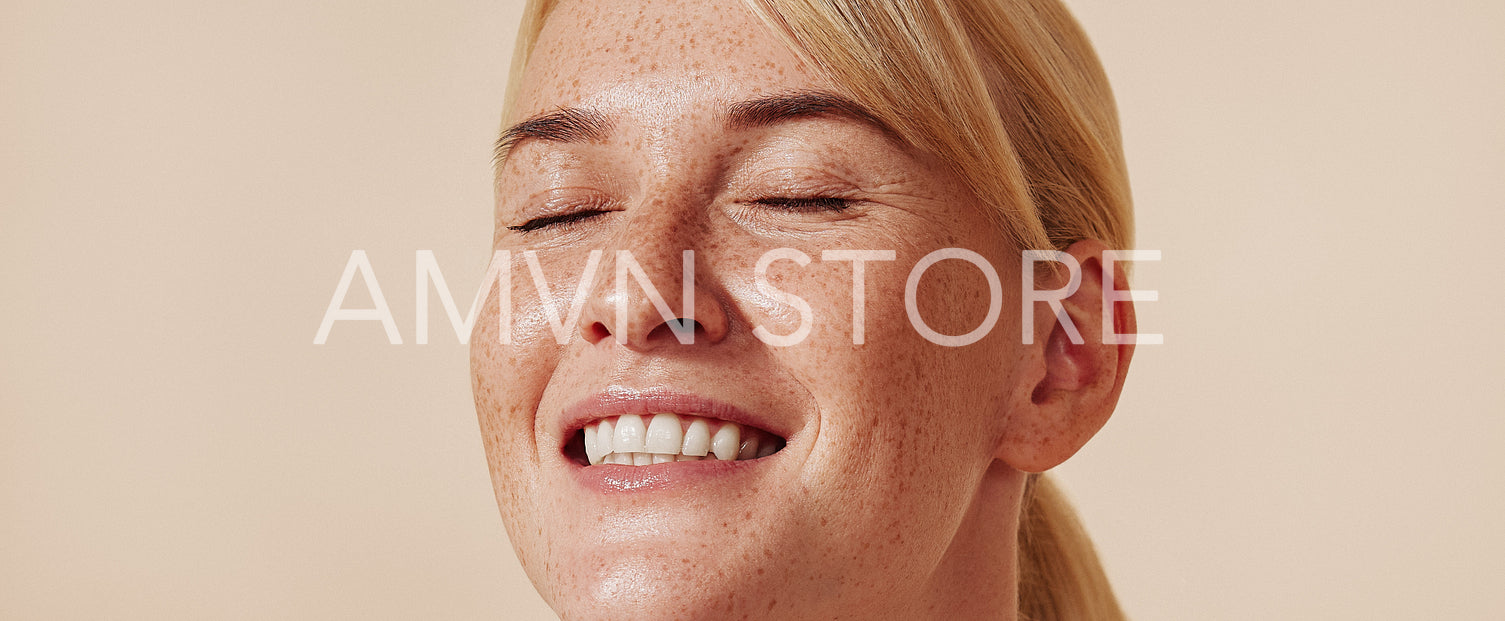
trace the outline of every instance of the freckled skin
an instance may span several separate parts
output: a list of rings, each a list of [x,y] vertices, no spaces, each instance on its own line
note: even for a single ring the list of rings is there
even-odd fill
[[[565,619],[844,619],[1013,618],[1018,503],[1025,476],[995,458],[1014,409],[1027,402],[1038,377],[1040,351],[1019,344],[1019,257],[956,178],[931,158],[896,144],[880,130],[850,119],[822,117],[751,129],[728,130],[719,112],[734,102],[795,89],[837,90],[807,70],[770,30],[735,1],[584,0],[562,4],[546,25],[524,78],[517,120],[565,106],[590,107],[613,119],[607,137],[587,143],[523,142],[499,172],[495,248],[512,251],[512,344],[497,342],[497,296],[491,298],[473,336],[473,380],[485,445],[501,512],[517,553],[544,597]],[[555,423],[561,408],[610,386],[670,386],[731,403],[791,430],[785,449],[761,464],[756,485],[741,489],[715,485],[608,497],[586,491],[572,480]],[[1003,316],[985,339],[969,347],[949,348],[927,342],[911,327],[904,306],[905,280],[920,257],[946,246],[977,250],[995,266],[1003,282]],[[986,282],[974,266],[947,260],[930,269],[920,287],[920,312],[930,327],[948,335],[969,332],[981,322],[989,306]],[[679,345],[638,287],[616,291],[614,252],[630,249],[671,307],[680,310],[681,250],[696,251],[695,317],[705,326],[694,345]],[[521,251],[536,250],[558,308],[567,309],[591,249],[606,251],[571,342],[556,344]],[[771,284],[810,302],[814,329],[800,345],[774,348],[752,336],[755,325],[781,335],[795,331],[800,314],[757,291],[753,267],[763,252],[794,247],[814,259],[808,267],[781,260],[768,271]],[[825,249],[895,250],[897,261],[867,263],[866,345],[852,345],[852,269],[850,261],[820,261]],[[755,199],[836,189],[855,201],[843,211],[794,212],[752,203]],[[585,200],[609,212],[554,228],[522,233],[505,228]],[[632,311],[627,323],[618,323],[614,304],[622,297]]]

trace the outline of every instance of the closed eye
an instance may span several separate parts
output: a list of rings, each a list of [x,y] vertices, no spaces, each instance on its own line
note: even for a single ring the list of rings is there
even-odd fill
[[[807,197],[803,198],[781,197],[771,197],[752,201],[755,204],[778,208],[782,210],[800,213],[827,211],[840,211],[848,208],[852,202],[848,199],[833,197]]]
[[[508,226],[509,230],[525,232],[570,224],[591,218],[608,212],[611,210],[595,209],[587,209],[568,213],[535,218],[518,225]]]

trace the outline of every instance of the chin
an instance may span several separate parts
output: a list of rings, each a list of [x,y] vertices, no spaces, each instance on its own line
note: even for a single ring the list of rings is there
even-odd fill
[[[630,553],[593,553],[580,555],[572,561],[550,568],[549,584],[537,584],[549,603],[562,618],[569,621],[639,619],[700,619],[769,618],[770,611],[780,608],[779,597],[770,594],[788,591],[779,586],[777,572],[767,565],[772,556],[765,551],[752,549],[747,546],[721,546],[708,542],[687,542],[680,549],[658,552],[635,550]],[[685,553],[693,550],[718,550],[721,556]],[[779,613],[776,618],[790,618],[797,615]]]

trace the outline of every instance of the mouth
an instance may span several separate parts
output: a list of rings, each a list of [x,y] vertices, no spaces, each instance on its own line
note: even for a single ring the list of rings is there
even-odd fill
[[[659,389],[642,392],[614,387],[576,404],[564,412],[565,430],[563,452],[567,458],[582,467],[632,466],[636,467],[683,462],[732,462],[757,460],[776,454],[786,446],[786,436],[769,429],[763,421],[734,406],[692,395]]]
[[[684,414],[672,412],[659,412],[646,415],[628,414],[603,419],[584,425],[567,447],[567,453],[578,463],[588,466],[608,464],[631,466],[646,466],[665,463],[708,460],[731,461],[745,461],[767,457],[776,453],[785,446],[784,438],[758,428],[718,419],[701,414]]]

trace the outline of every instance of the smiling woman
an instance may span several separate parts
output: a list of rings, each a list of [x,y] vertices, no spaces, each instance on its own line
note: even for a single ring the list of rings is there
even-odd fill
[[[619,618],[1108,619],[1122,617],[1084,535],[1043,473],[1072,455],[1108,420],[1122,387],[1134,346],[1101,337],[1135,330],[1132,303],[1120,301],[1103,327],[1104,282],[1126,282],[1101,252],[1129,246],[1129,200],[1111,96],[1089,45],[1064,8],[1051,1],[894,3],[876,2],[567,0],[531,3],[525,13],[497,158],[496,245],[559,287],[510,286],[510,338],[498,336],[499,296],[491,299],[471,341],[475,396],[498,502],[517,554],[544,599],[566,619]],[[1079,283],[1056,313],[1003,313],[1000,328],[963,347],[942,347],[911,330],[906,297],[938,334],[967,333],[990,311],[990,285],[967,260],[936,263],[907,297],[908,267],[945,247],[961,249],[1017,279],[1021,249],[1060,249],[1080,266]],[[560,343],[551,327],[571,307],[577,331]],[[1021,308],[1020,279],[1003,286],[1003,308]],[[856,312],[866,314],[864,339],[845,329]],[[1066,287],[1064,272],[1042,271],[1046,288]],[[595,277],[601,257],[610,257],[617,279]],[[809,324],[805,337],[787,344],[765,336],[793,334]]]

